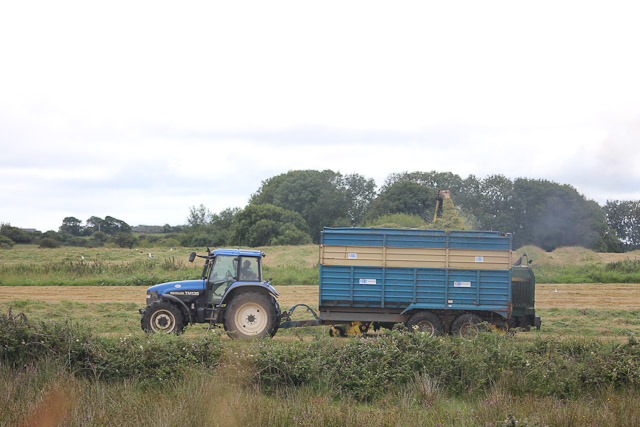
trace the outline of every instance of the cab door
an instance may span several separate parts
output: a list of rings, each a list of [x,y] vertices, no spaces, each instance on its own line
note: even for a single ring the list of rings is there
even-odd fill
[[[237,281],[238,268],[239,264],[239,257],[228,255],[219,255],[215,258],[213,266],[210,270],[209,276],[207,282],[207,303],[214,304],[219,304],[228,287]]]

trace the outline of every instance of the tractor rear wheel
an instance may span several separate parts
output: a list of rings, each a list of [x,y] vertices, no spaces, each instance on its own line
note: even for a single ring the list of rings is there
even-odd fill
[[[270,336],[277,330],[276,326],[277,318],[277,309],[273,302],[273,299],[263,294],[252,292],[246,292],[234,296],[232,300],[226,307],[224,317],[224,327],[230,337],[248,340],[262,338],[266,336]]]
[[[433,313],[426,311],[419,311],[410,317],[407,323],[407,328],[413,332],[421,332],[431,337],[441,336],[444,330],[444,325],[440,317]]]
[[[147,307],[141,319],[141,326],[144,331],[148,333],[154,333],[159,332],[180,334],[184,328],[184,318],[180,309],[173,304],[165,301],[156,301]]]

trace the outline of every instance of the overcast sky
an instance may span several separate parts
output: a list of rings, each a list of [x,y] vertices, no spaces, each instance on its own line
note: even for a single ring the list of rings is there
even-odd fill
[[[406,171],[451,171],[461,176],[503,174],[509,177],[541,178],[572,185],[587,197],[603,204],[609,199],[640,199],[640,8],[632,3],[598,2],[434,2],[376,1],[144,2],[32,1],[2,2],[0,13],[0,222],[45,230],[58,228],[64,217],[114,216],[131,224],[185,224],[190,206],[203,204],[216,213],[227,207],[243,207],[265,178],[296,169],[330,169],[347,174],[357,172],[381,184],[390,173]]]

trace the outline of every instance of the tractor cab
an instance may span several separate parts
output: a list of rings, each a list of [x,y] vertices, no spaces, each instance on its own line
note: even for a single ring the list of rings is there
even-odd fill
[[[206,256],[199,256],[206,259],[204,266],[202,278],[205,282],[205,288],[207,303],[216,305],[220,304],[225,294],[232,285],[237,286],[256,284],[256,282],[262,282],[262,269],[261,260],[265,253],[258,251],[221,249],[217,249]],[[195,252],[191,254],[190,261],[197,256]]]

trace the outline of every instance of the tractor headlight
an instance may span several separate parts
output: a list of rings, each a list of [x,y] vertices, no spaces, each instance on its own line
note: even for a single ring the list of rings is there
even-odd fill
[[[151,304],[159,299],[157,291],[147,291],[146,300],[146,302],[147,306]]]

